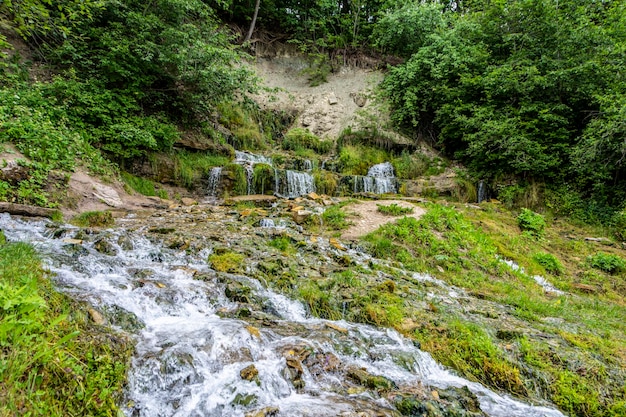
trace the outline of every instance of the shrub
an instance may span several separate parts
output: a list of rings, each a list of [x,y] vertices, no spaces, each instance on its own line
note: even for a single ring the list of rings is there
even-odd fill
[[[524,207],[521,212],[517,218],[517,223],[521,230],[536,238],[539,238],[543,236],[546,224],[543,216],[532,211]]]
[[[329,152],[333,146],[333,142],[329,140],[325,141],[322,140],[307,129],[299,128],[295,128],[288,131],[283,138],[281,145],[282,149],[287,150],[298,151],[304,149],[310,149],[319,154],[324,154]]]
[[[565,270],[560,262],[554,255],[548,253],[540,252],[533,255],[533,260],[545,268],[546,272],[558,275],[560,274]]]
[[[602,252],[599,252],[594,255],[588,257],[588,261],[591,266],[592,267],[612,274],[626,270],[626,261],[622,258],[616,255]]]
[[[322,214],[322,218],[324,225],[331,229],[335,230],[339,230],[347,228],[350,224],[346,219],[346,213],[342,210],[342,206],[338,205],[334,205],[326,209]]]
[[[616,238],[620,239],[622,241],[626,241],[626,210],[622,210],[614,215],[612,220],[613,232]]]

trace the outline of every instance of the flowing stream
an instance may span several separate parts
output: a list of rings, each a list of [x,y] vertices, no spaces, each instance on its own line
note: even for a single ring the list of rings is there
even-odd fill
[[[301,304],[269,290],[256,280],[242,275],[217,274],[208,268],[206,261],[212,246],[195,254],[164,247],[147,239],[143,230],[130,231],[122,227],[87,234],[72,226],[51,226],[47,221],[26,221],[0,213],[0,226],[9,240],[30,242],[37,248],[54,277],[57,288],[91,304],[99,310],[133,318],[122,323],[114,314],[107,314],[111,323],[132,334],[137,343],[130,373],[125,414],[129,416],[398,416],[390,399],[370,388],[347,384],[345,376],[361,372],[383,377],[399,389],[446,389],[452,387],[467,387],[480,402],[480,409],[489,416],[516,417],[555,417],[564,415],[553,409],[528,405],[456,376],[395,331],[341,321],[329,321],[310,317]],[[234,282],[250,289],[248,304],[226,297]],[[104,240],[109,244],[106,255],[97,245]],[[233,315],[234,310],[247,314]]]

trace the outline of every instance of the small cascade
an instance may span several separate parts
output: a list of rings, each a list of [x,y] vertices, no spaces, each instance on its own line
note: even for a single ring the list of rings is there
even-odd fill
[[[483,180],[482,180],[478,182],[477,195],[477,203],[480,203],[488,199],[488,193],[487,188]]]
[[[307,416],[326,417],[368,415],[390,416],[398,414],[391,403],[364,384],[357,385],[346,373],[376,375],[407,392],[465,386],[479,402],[482,411],[490,417],[565,417],[558,411],[550,408],[533,406],[494,392],[479,384],[456,376],[394,330],[341,321],[322,320],[310,317],[302,304],[264,287],[258,280],[242,275],[221,274],[221,280],[206,264],[207,251],[196,254],[170,248],[146,238],[140,229],[96,231],[79,244],[69,242],[78,230],[70,226],[54,226],[48,221],[27,222],[0,213],[0,226],[9,241],[29,241],[41,253],[47,268],[53,273],[57,288],[104,311],[122,311],[139,324],[129,329],[137,343],[129,374],[124,415],[145,417],[200,416],[243,417],[247,415]],[[93,243],[99,239],[108,239],[117,252],[116,256],[99,253]],[[252,304],[228,296],[237,285],[246,287]],[[211,279],[194,279],[194,270]],[[120,238],[124,238],[131,244],[119,245]]]
[[[289,170],[277,170],[275,191],[278,196],[285,198],[294,198],[311,193],[316,191],[314,178],[308,173]]]
[[[257,164],[266,164],[274,169],[274,191],[276,195],[285,198],[295,198],[315,191],[314,179],[309,173],[292,170],[282,170],[274,168],[272,159],[271,158],[246,152],[236,151],[235,163],[242,165],[246,171],[247,185],[247,194],[249,195],[264,191],[255,189],[254,166]],[[302,168],[308,171],[312,170],[314,164],[309,160],[302,160]]]
[[[208,185],[208,197],[217,197],[218,188],[221,180],[222,172],[222,167],[215,167],[210,170]]]
[[[392,163],[386,162],[370,167],[367,176],[355,176],[353,180],[353,193],[373,193],[378,194],[397,193],[397,181],[394,175]]]
[[[246,152],[239,151],[235,151],[235,163],[254,165],[252,164],[262,163],[273,166],[273,162],[271,158]]]
[[[275,223],[272,219],[268,218],[264,218],[259,221],[259,227],[264,228],[272,228],[276,227]]]

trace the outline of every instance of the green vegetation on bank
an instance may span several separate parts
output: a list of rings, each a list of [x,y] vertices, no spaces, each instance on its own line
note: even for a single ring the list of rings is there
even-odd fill
[[[0,243],[0,415],[68,415],[110,416],[117,415],[130,358],[133,348],[132,343],[126,337],[90,323],[85,310],[81,305],[54,291],[41,264],[32,247],[24,243]]]
[[[343,254],[337,243],[338,252],[328,254],[334,260],[321,273],[309,272],[305,280],[290,261],[295,250],[306,256],[311,250],[305,242],[292,243],[284,237],[268,241],[268,247],[281,251],[271,253],[274,260],[259,264],[261,278],[277,288],[301,299],[313,315],[334,320],[339,319],[392,327],[417,342],[440,362],[470,379],[533,402],[545,400],[554,404],[569,416],[618,416],[626,412],[626,394],[623,389],[626,382],[626,307],[623,300],[626,295],[626,252],[618,245],[609,241],[585,240],[585,236],[602,236],[602,232],[587,226],[578,226],[547,216],[542,218],[542,237],[520,230],[518,216],[498,203],[487,203],[478,208],[459,205],[426,204],[427,213],[419,219],[405,217],[381,227],[362,239],[362,246],[376,258],[364,263]],[[334,214],[344,222],[349,221],[349,207],[335,206]],[[442,288],[433,278],[454,288]],[[313,223],[308,229],[318,231]],[[547,281],[536,280],[536,274]]]

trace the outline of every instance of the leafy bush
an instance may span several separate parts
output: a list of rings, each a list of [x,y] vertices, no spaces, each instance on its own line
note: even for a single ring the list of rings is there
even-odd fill
[[[557,275],[561,274],[564,270],[563,266],[559,260],[555,256],[551,254],[542,252],[539,252],[533,255],[533,260],[539,264],[544,267],[547,272]]]
[[[383,205],[377,204],[377,211],[384,214],[394,216],[398,216],[413,213],[413,208],[409,207],[402,207],[395,203],[390,204],[392,205]]]
[[[528,209],[524,208],[518,216],[517,221],[518,225],[522,231],[526,232],[535,238],[539,238],[543,236],[546,224],[545,220],[543,216]]]
[[[597,253],[588,257],[588,262],[592,267],[612,274],[620,272],[626,270],[626,261],[622,258],[616,255],[602,252]]]
[[[319,154],[324,154],[329,152],[333,146],[333,142],[329,140],[324,141],[312,133],[307,129],[299,128],[295,128],[290,130],[285,134],[281,144],[282,149],[297,151],[303,149],[310,149]]]
[[[626,241],[626,210],[621,210],[623,211],[618,212],[613,216],[612,221],[613,232],[615,236],[622,241]]]

